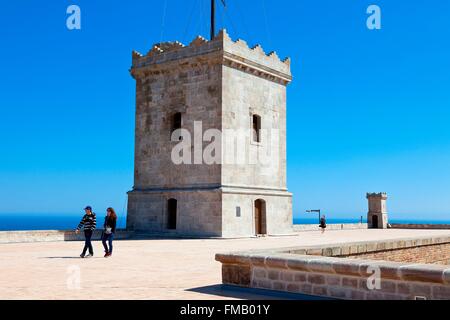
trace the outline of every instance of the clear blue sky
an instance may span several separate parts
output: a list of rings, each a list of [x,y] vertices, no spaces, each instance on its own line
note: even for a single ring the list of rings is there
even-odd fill
[[[438,0],[422,1],[343,0],[247,1],[228,0],[227,12],[219,11],[217,17],[220,27],[225,26],[233,38],[242,38],[251,44],[260,43],[267,52],[276,50],[281,57],[291,56],[294,80],[288,89],[288,185],[294,196],[294,214],[298,215],[310,208],[322,208],[331,217],[354,217],[367,212],[366,191],[385,191],[389,193],[389,210],[394,218],[450,219],[450,28],[448,23],[450,2]],[[0,138],[0,213],[78,213],[85,204],[92,204],[99,212],[111,204],[122,212],[133,179],[134,81],[129,75],[132,48],[145,53],[156,41],[179,40],[187,44],[198,34],[208,35],[208,0],[56,1],[1,1],[0,8]],[[71,4],[80,5],[82,12],[82,30],[70,32],[66,27],[66,7]],[[366,28],[366,7],[375,3],[382,8],[382,30],[371,31]]]

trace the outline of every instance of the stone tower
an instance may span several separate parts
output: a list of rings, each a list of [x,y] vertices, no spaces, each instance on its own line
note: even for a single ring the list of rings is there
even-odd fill
[[[292,195],[286,189],[286,86],[292,80],[289,59],[280,60],[275,52],[266,55],[260,46],[250,47],[242,40],[233,41],[223,29],[213,40],[208,41],[201,37],[194,39],[188,46],[175,42],[156,44],[145,56],[133,51],[131,74],[136,81],[135,177],[133,190],[129,192],[127,228],[139,231],[160,232],[198,236],[245,237],[260,234],[287,234],[292,232]],[[174,161],[174,156],[183,155],[184,162]],[[205,158],[205,154],[214,155],[214,162]],[[176,151],[178,147],[190,143],[190,147]],[[210,153],[213,142],[216,148]]]
[[[387,198],[387,193],[367,193],[368,204],[369,208],[368,215],[368,222],[369,228],[375,228],[386,229],[388,224],[388,218],[386,202]]]

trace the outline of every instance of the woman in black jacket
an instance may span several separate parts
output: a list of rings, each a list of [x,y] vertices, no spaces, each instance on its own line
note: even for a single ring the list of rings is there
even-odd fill
[[[110,208],[107,209],[107,214],[105,218],[104,224],[104,228],[102,236],[102,243],[104,247],[105,251],[105,253],[104,258],[109,257],[112,255],[113,249],[113,243],[114,235],[116,230],[117,216],[114,209],[110,207]],[[108,241],[109,247],[108,249],[107,241]]]

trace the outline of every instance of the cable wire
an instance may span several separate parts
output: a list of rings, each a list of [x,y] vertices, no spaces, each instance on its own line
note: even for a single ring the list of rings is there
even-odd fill
[[[164,34],[165,23],[167,7],[167,1],[169,0],[164,0],[163,13],[161,27],[160,39],[160,43],[162,43],[163,38]]]
[[[266,3],[265,0],[262,0],[262,2],[264,18],[265,25],[266,35],[268,41],[268,45],[272,48],[272,44],[271,37],[268,20],[266,7]]]
[[[184,31],[182,39],[185,40],[187,39],[187,34],[192,21],[193,16],[199,0],[195,0],[192,7],[190,14],[188,18],[188,22],[186,27]]]

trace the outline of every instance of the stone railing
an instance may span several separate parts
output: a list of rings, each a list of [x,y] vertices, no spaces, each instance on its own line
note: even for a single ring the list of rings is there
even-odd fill
[[[341,258],[338,256],[355,253],[363,253],[425,245],[450,243],[450,237],[438,237],[436,238],[404,239],[398,240],[354,243],[337,246],[316,246],[293,248],[287,248],[273,251],[254,251],[237,253],[217,254],[216,260],[222,262],[222,279],[224,284],[283,291],[342,299],[450,299],[450,265],[434,265],[413,263],[391,262],[377,260]]]
[[[326,229],[327,231],[332,230],[342,230],[363,229],[368,229],[368,224],[366,223],[344,223],[342,224],[327,224],[327,228]],[[319,230],[321,229],[317,226],[320,224],[316,223],[318,224],[294,224],[293,227],[294,232],[315,231]]]
[[[39,242],[66,241],[77,241],[84,240],[83,232],[77,235],[74,231],[54,230],[29,230],[25,231],[0,231],[0,243],[16,243]],[[123,229],[118,229],[115,234],[115,239],[127,239],[131,237],[134,233]],[[102,231],[100,230],[95,230],[92,238],[96,240],[100,239]]]

